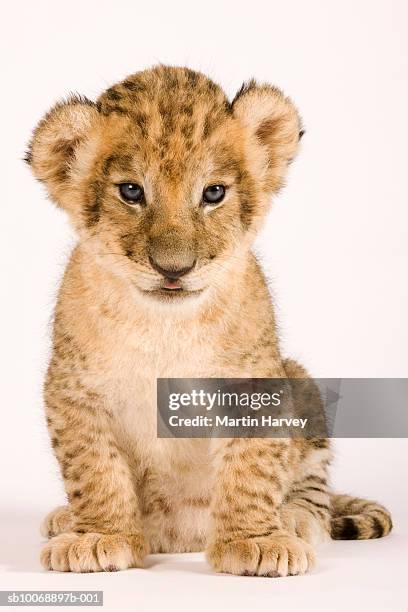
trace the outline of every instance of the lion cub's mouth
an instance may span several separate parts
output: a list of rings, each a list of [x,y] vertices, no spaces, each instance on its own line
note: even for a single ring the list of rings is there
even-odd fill
[[[171,291],[169,292],[176,291],[183,291],[182,283],[178,280],[166,279],[164,283],[162,288],[166,291]]]
[[[160,299],[164,301],[170,301],[179,300],[199,295],[203,290],[190,290],[183,286],[182,281],[176,280],[167,279],[163,281],[160,287],[153,289],[149,290],[145,290],[144,293],[156,298]]]

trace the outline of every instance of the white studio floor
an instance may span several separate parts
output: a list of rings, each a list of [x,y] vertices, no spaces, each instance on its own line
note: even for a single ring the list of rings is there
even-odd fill
[[[362,542],[331,542],[321,547],[317,566],[312,574],[305,576],[273,579],[217,575],[210,570],[202,554],[168,555],[155,555],[148,558],[146,570],[136,569],[115,573],[82,574],[48,573],[41,569],[38,558],[41,538],[38,534],[39,514],[2,513],[1,517],[0,540],[0,590],[104,590],[104,610],[115,612],[130,610],[148,611],[165,610],[215,610],[261,610],[264,606],[276,610],[336,610],[406,611],[408,598],[407,577],[408,533],[397,530],[386,539]]]

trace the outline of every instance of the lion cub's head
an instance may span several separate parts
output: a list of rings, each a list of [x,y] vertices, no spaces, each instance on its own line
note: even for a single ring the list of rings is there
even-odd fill
[[[135,74],[104,92],[96,103],[81,97],[72,97],[52,108],[36,128],[27,158],[35,176],[45,184],[52,200],[67,211],[88,251],[113,271],[126,278],[148,298],[167,302],[194,297],[222,284],[222,278],[248,249],[267,209],[271,194],[281,186],[287,165],[295,154],[301,132],[299,117],[292,103],[276,88],[251,82],[240,90],[231,103],[221,89],[204,75],[185,68],[159,67]]]

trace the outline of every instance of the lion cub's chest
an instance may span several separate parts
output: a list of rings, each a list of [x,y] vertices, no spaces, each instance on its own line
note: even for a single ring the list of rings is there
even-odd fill
[[[217,356],[210,339],[205,338],[195,326],[184,327],[163,324],[159,326],[148,326],[136,329],[131,333],[117,335],[105,360],[99,363],[98,378],[107,402],[112,412],[115,425],[119,434],[127,441],[127,445],[138,447],[138,452],[156,453],[159,446],[156,433],[157,427],[157,378],[193,378],[212,377],[217,375]]]
[[[214,471],[210,440],[157,439],[157,377],[197,377],[216,376],[215,353],[193,333],[177,332],[162,328],[160,333],[156,331],[136,337],[129,337],[118,349],[115,356],[105,367],[106,382],[105,396],[109,397],[116,434],[129,456],[134,473],[135,483],[138,488],[144,529],[153,551],[180,552],[202,549],[205,541]]]

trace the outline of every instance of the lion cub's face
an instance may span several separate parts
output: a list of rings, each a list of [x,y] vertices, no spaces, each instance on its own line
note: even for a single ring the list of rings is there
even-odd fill
[[[203,75],[187,69],[159,67],[132,76],[106,91],[95,104],[83,98],[72,98],[51,110],[35,130],[28,159],[37,178],[45,182],[52,198],[68,211],[90,255],[133,284],[144,297],[169,303],[205,295],[210,289],[219,287],[225,274],[232,273],[241,253],[248,248],[266,210],[270,194],[280,186],[288,163],[295,153],[299,137],[299,120],[293,105],[275,88],[251,84],[240,91],[230,104],[221,89]]]

